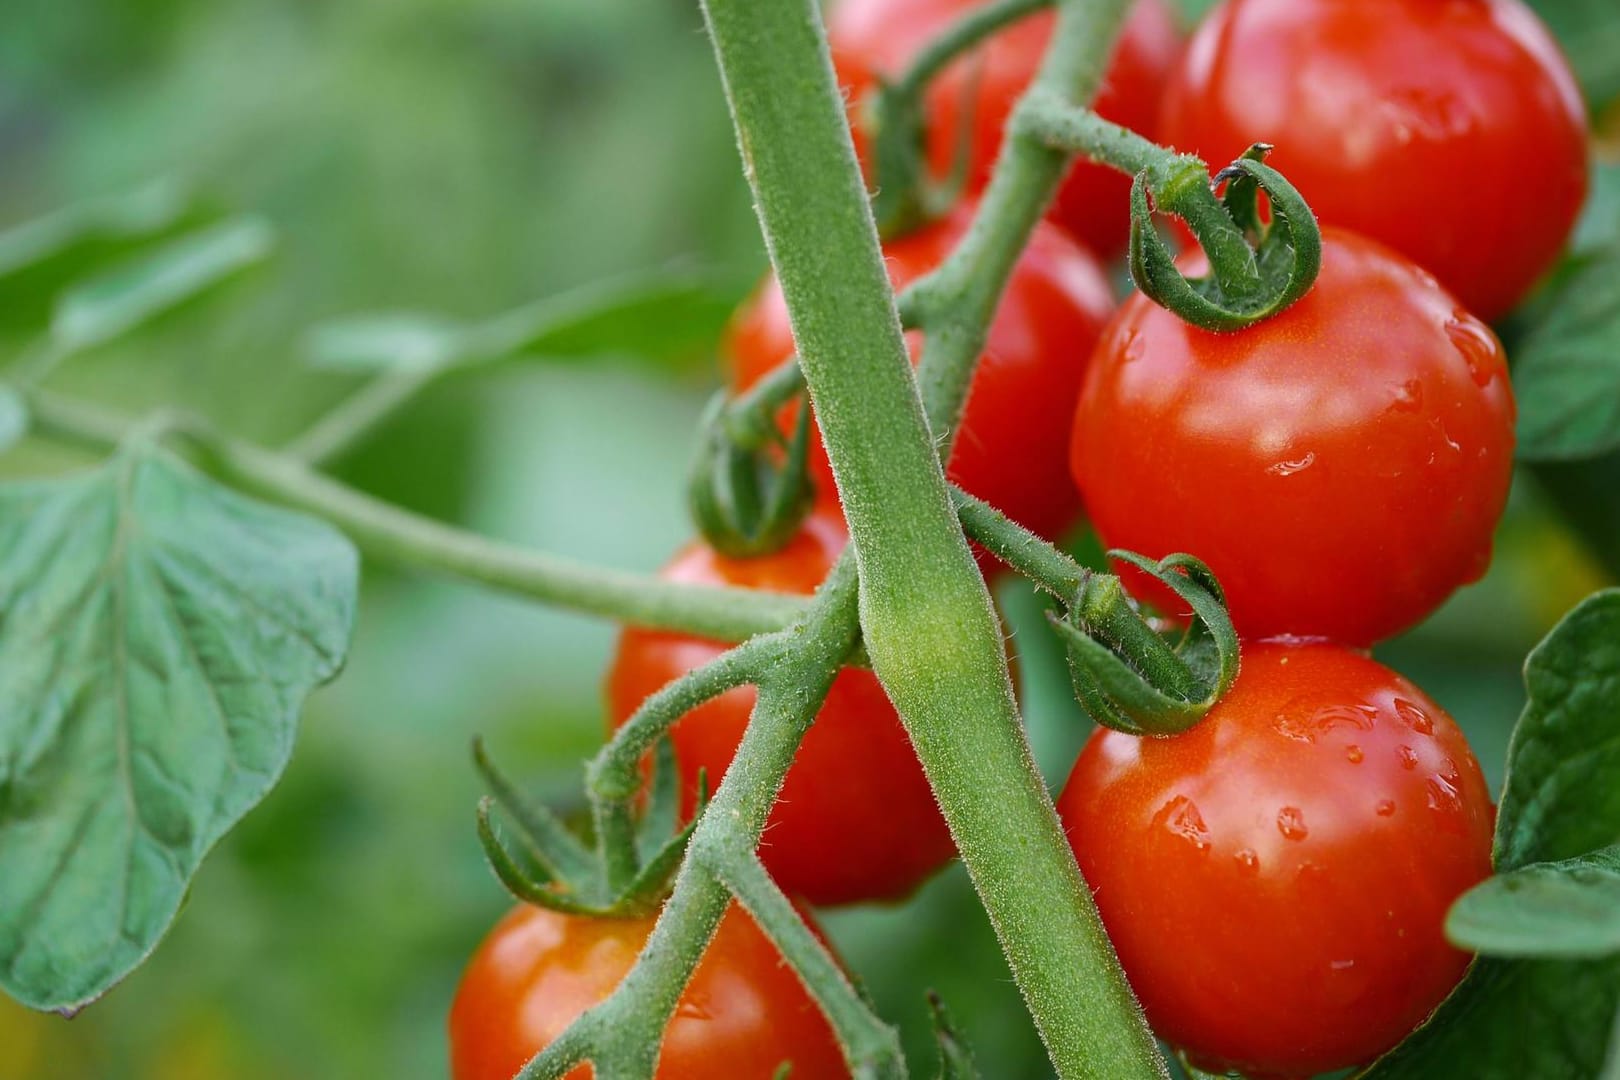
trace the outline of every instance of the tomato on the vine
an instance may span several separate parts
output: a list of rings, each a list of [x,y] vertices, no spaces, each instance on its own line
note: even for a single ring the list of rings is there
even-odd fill
[[[1276,144],[1270,162],[1294,183],[1321,219],[1385,242],[1432,272],[1481,317],[1493,320],[1510,310],[1555,259],[1573,226],[1587,187],[1586,114],[1576,81],[1551,34],[1520,0],[1226,0],[1198,30],[1167,91],[1160,135],[1173,146],[1223,164],[1257,141]]]
[[[507,914],[479,947],[462,978],[449,1017],[452,1080],[509,1080],[583,1012],[605,999],[629,971],[652,930],[655,918],[589,918],[522,904]],[[656,1075],[659,1080],[708,1080],[720,1076],[770,1080],[785,1060],[795,1080],[841,1080],[849,1075],[831,1028],[791,968],[752,918],[735,905],[728,909],[666,1028]],[[587,1080],[592,1069],[583,1065],[567,1073],[567,1080]]]
[[[1494,811],[1478,763],[1453,719],[1411,683],[1359,652],[1334,645],[1267,642],[1246,645],[1235,685],[1195,728],[1171,738],[1141,738],[1099,728],[1082,752],[1058,802],[1059,813],[1120,960],[1156,1032],[1207,1068],[1270,1077],[1300,1077],[1365,1062],[1394,1045],[1433,1009],[1459,980],[1469,959],[1443,939],[1443,916],[1456,897],[1489,875]]]
[[[968,192],[979,192],[988,181],[1009,113],[1037,70],[1052,31],[1053,13],[1037,12],[1004,29],[943,71],[930,85],[925,97],[927,158],[935,175],[947,174],[962,144],[964,125],[971,125],[968,168]],[[827,28],[835,66],[852,104],[852,127],[862,160],[869,160],[867,118],[862,112],[863,96],[883,78],[896,78],[935,36],[985,0],[840,0],[829,14]],[[1173,14],[1164,0],[1143,0],[1132,8],[1094,104],[1101,116],[1152,137],[1163,87],[1182,50],[1183,41]],[[1123,246],[1128,232],[1129,177],[1102,165],[1078,161],[1064,181],[1048,217],[1098,253],[1111,254]]]
[[[1106,279],[1092,256],[1054,227],[1038,225],[1012,273],[978,365],[946,472],[952,480],[1042,536],[1054,537],[1075,520],[1080,505],[1065,474],[1065,446],[1074,403],[1091,348],[1114,306]],[[783,293],[772,275],[734,318],[725,343],[735,389],[742,391],[794,353],[794,346]],[[973,204],[966,204],[938,222],[889,243],[885,250],[890,277],[898,291],[938,266],[962,237],[972,220]],[[831,470],[818,435],[811,456],[811,470],[822,498],[836,500]],[[910,334],[913,361],[920,357],[921,335]]]
[[[1282,314],[1235,334],[1199,331],[1139,294],[1127,301],[1097,347],[1076,413],[1071,462],[1088,514],[1106,543],[1156,557],[1185,550],[1206,561],[1224,585],[1234,623],[1246,638],[1295,633],[1364,646],[1411,626],[1485,569],[1511,480],[1514,408],[1503,351],[1496,337],[1421,270],[1379,244],[1327,228],[1321,274],[1312,291]],[[1202,272],[1201,254],[1183,261],[1188,272]]]
[[[952,857],[956,850],[900,719],[872,671],[852,668],[840,672],[795,758],[759,846],[763,862],[784,890],[819,905],[903,898]],[[666,580],[707,585],[727,585],[809,594],[826,575],[848,539],[835,510],[822,510],[780,551],[754,559],[728,559],[702,544],[689,545],[661,573]],[[631,629],[622,635],[607,679],[610,719],[614,728],[625,722],[646,698],[681,675],[717,657],[727,646],[687,635]],[[757,695],[752,686],[729,691],[691,711],[670,731],[682,780],[682,814],[689,816],[694,808],[700,771],[716,786],[737,750]]]

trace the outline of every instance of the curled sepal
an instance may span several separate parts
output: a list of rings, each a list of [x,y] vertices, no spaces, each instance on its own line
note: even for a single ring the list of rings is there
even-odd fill
[[[1315,217],[1299,192],[1283,175],[1263,162],[1271,146],[1257,143],[1208,182],[1197,159],[1180,157],[1167,167],[1143,170],[1134,177],[1131,198],[1130,270],[1133,280],[1145,295],[1197,327],[1216,332],[1239,330],[1283,311],[1308,292],[1320,269],[1323,242]],[[1212,269],[1207,277],[1187,278],[1153,223],[1154,210],[1183,218],[1203,248]],[[1263,219],[1258,198],[1262,192],[1268,197],[1270,221]]]
[[[1132,735],[1175,735],[1195,725],[1229,688],[1238,671],[1238,639],[1226,610],[1220,585],[1207,566],[1190,555],[1176,554],[1155,562],[1134,553],[1115,550],[1108,556],[1133,566],[1171,590],[1192,609],[1192,620],[1172,643],[1154,630],[1132,603],[1116,575],[1088,574],[1064,616],[1049,616],[1067,654],[1077,699],[1097,723]]]
[[[810,432],[810,408],[800,407],[794,433],[784,449],[776,445],[749,445],[733,437],[726,415],[728,400],[721,394],[711,402],[700,424],[699,445],[689,484],[689,500],[694,521],[709,545],[723,554],[737,558],[755,557],[780,549],[792,538],[813,505],[814,491],[807,467]]]
[[[672,743],[666,737],[656,746],[649,794],[627,846],[633,846],[634,876],[619,889],[608,891],[601,850],[580,842],[548,808],[525,799],[492,765],[481,743],[475,743],[475,762],[492,793],[479,801],[476,819],[479,840],[493,872],[510,893],[519,900],[567,914],[594,916],[640,915],[655,910],[667,894],[695,826],[709,800],[707,777],[700,772],[695,814],[684,826],[677,820],[678,778]],[[496,825],[494,810],[503,810],[507,828]]]

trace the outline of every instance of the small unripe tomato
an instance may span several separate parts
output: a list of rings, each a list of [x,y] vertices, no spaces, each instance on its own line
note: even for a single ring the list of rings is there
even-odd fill
[[[924,104],[928,162],[935,175],[946,176],[958,154],[965,126],[969,126],[968,193],[975,194],[986,186],[1011,110],[1037,71],[1052,32],[1053,13],[1037,12],[1006,28],[945,69],[927,88]],[[958,19],[984,4],[984,0],[840,0],[829,14],[827,28],[834,64],[851,104],[852,127],[862,160],[870,160],[864,96],[882,78],[894,79],[907,68],[920,50]],[[1093,105],[1101,116],[1152,138],[1164,85],[1182,51],[1183,39],[1166,0],[1141,0],[1132,7]],[[1128,235],[1130,178],[1105,166],[1077,160],[1060,189],[1047,217],[1100,255],[1111,255],[1123,246]]]
[[[1172,738],[1142,738],[1100,728],[1085,746],[1058,801],[1059,814],[1120,961],[1156,1032],[1205,1068],[1257,1077],[1303,1077],[1367,1062],[1397,1043],[1435,1008],[1462,976],[1469,959],[1443,938],[1443,916],[1456,897],[1489,875],[1494,812],[1479,765],[1454,720],[1410,682],[1359,652],[1331,644],[1247,643],[1235,684],[1198,725]]]
[[[765,831],[758,854],[782,889],[820,906],[903,898],[956,854],[955,848],[902,723],[873,672],[850,667],[839,674],[795,758]],[[808,594],[823,580],[848,540],[835,508],[813,513],[794,540],[776,553],[749,559],[730,559],[699,543],[685,548],[660,574],[665,580],[706,585],[724,585]],[[683,634],[630,629],[622,634],[610,668],[607,687],[610,723],[623,725],[647,697],[682,675],[718,657],[729,646]],[[694,810],[700,774],[705,771],[711,788],[719,783],[739,745],[758,693],[753,687],[742,687],[714,698],[685,715],[670,730],[682,783],[682,814],[688,819]]]
[[[498,923],[471,960],[455,996],[449,1019],[452,1080],[510,1080],[533,1056],[549,1045],[582,1013],[604,1000],[628,973],[653,928],[655,918],[589,918],[524,905],[514,909]],[[773,944],[745,912],[733,905],[726,913],[665,1030],[656,1080],[709,1080],[721,1076],[768,1080],[788,1061],[795,1080],[842,1080],[849,1075],[831,1027]],[[587,1080],[593,1073],[587,1064],[566,1073],[567,1080]]]
[[[1294,183],[1323,222],[1351,229],[1390,245],[1436,275],[1471,310],[1488,321],[1507,313],[1552,264],[1574,226],[1588,183],[1587,120],[1576,80],[1549,31],[1521,0],[1226,0],[1201,25],[1168,86],[1159,133],[1165,142],[1221,165],[1257,141],[1276,144],[1269,161]]]
[[[1499,340],[1421,269],[1383,246],[1344,231],[1325,229],[1321,275],[1308,295],[1281,314],[1236,333],[1203,332],[1138,294],[1127,301],[1098,343],[1076,412],[1070,463],[1088,514],[1107,545],[1158,557],[1186,551],[1205,561],[1221,580],[1239,634],[1253,639],[1287,633],[1365,646],[1411,626],[1485,570],[1511,480],[1515,407]],[[1202,273],[1200,252],[1180,262],[1188,273]],[[1126,581],[1138,590],[1146,579],[1125,568]]]

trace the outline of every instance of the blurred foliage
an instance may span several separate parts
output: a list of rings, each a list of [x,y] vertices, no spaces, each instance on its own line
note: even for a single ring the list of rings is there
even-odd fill
[[[363,311],[419,309],[473,321],[591,281],[689,257],[747,280],[764,262],[695,3],[679,0],[10,0],[0,59],[0,224],[169,176],[234,212],[262,215],[279,233],[270,263],[124,340],[73,359],[59,381],[131,411],[178,401],[254,438],[288,438],[356,383],[301,362],[308,326]],[[599,688],[611,627],[370,567],[350,667],[309,709],[286,780],[207,861],[175,930],[143,970],[74,1021],[34,1015],[0,999],[0,1077],[19,1080],[184,1080],[443,1076],[443,1020],[461,964],[506,904],[475,844],[469,738],[483,732],[501,761],[565,804],[603,724]],[[616,363],[514,366],[455,378],[340,465],[346,479],[415,508],[555,551],[627,568],[653,568],[687,535],[681,487],[694,422],[714,372],[674,358],[661,367]],[[1524,702],[1519,669],[1528,648],[1578,599],[1604,580],[1589,554],[1521,483],[1490,574],[1415,633],[1379,651],[1456,714],[1498,784],[1509,727]],[[901,1021],[920,1076],[936,1059],[924,988],[939,989],[988,1074],[1011,1080],[1049,1072],[965,875],[956,867],[904,906],[829,913],[826,927],[887,1015]],[[1014,584],[1003,588],[1036,758],[1058,784],[1086,731],[1034,594]],[[0,463],[3,474],[65,467],[76,460],[28,443]],[[13,357],[24,344],[0,317],[0,347]]]

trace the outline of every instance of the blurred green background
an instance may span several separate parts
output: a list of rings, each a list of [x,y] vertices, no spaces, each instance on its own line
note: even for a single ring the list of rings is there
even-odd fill
[[[266,215],[281,237],[270,264],[125,341],[74,360],[57,381],[132,411],[177,401],[249,436],[273,441],[291,435],[353,385],[300,363],[307,326],[352,311],[412,307],[474,317],[621,271],[692,256],[745,284],[764,262],[694,0],[11,0],[0,41],[0,225],[167,175],[192,184],[222,206]],[[602,727],[599,681],[612,627],[371,567],[350,667],[311,703],[286,780],[207,861],[179,922],[148,965],[74,1021],[31,1014],[0,998],[0,1079],[437,1078],[445,1073],[444,1017],[461,965],[508,902],[482,863],[471,827],[477,790],[466,749],[483,732],[507,767],[566,804]],[[612,361],[526,365],[451,381],[339,466],[346,479],[408,506],[512,540],[629,569],[655,568],[687,534],[680,487],[693,421],[716,376],[711,362],[659,367],[630,357]],[[1495,780],[1522,694],[1518,670],[1526,649],[1602,575],[1521,483],[1490,576],[1385,655],[1461,719]],[[995,1078],[1047,1075],[1039,1048],[962,872],[953,868],[905,907],[829,913],[827,929],[921,1058],[929,1055],[922,989],[941,990]],[[1013,587],[1002,598],[1020,633],[1027,714],[1043,769],[1059,780],[1085,732],[1028,593]],[[3,461],[6,474],[74,464],[31,444]]]

